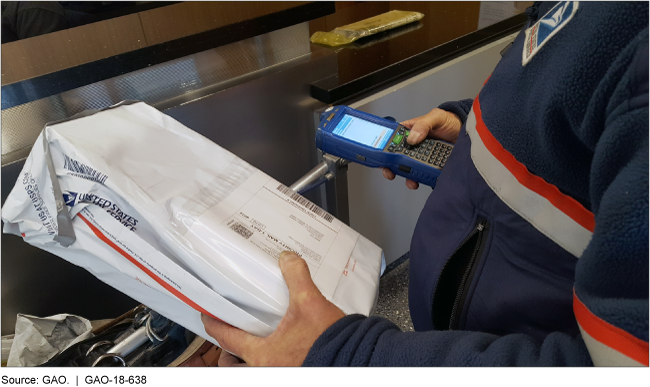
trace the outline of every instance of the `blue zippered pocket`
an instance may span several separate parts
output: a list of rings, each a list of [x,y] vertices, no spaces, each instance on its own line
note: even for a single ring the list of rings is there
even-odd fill
[[[435,288],[432,304],[432,322],[435,330],[454,330],[459,328],[460,319],[475,272],[483,252],[489,229],[489,222],[485,217],[479,216],[473,229],[447,261],[443,267]]]

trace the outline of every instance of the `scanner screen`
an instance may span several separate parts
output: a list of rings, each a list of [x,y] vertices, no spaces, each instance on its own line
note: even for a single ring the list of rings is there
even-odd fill
[[[383,149],[390,138],[394,130],[390,128],[377,124],[346,114],[343,117],[334,130],[333,134],[337,135],[373,148]]]

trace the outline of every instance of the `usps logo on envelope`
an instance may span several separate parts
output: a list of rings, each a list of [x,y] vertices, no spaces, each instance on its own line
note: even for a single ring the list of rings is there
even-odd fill
[[[559,3],[555,6],[545,15],[532,26],[525,31],[526,38],[522,55],[522,65],[524,66],[540,51],[542,47],[570,21],[578,9],[579,2],[575,1],[569,2],[564,1]]]
[[[72,207],[76,204],[77,194],[76,192],[67,191],[62,193],[64,200],[66,205]]]

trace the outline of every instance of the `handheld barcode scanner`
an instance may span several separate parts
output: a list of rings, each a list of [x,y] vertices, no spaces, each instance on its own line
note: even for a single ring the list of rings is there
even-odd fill
[[[396,174],[423,184],[433,187],[453,148],[452,144],[441,140],[427,139],[415,146],[409,145],[406,140],[410,132],[407,128],[394,121],[376,116],[344,106],[334,106],[329,108],[321,115],[319,125],[316,132],[316,146],[325,153],[333,155],[371,167],[386,167]]]

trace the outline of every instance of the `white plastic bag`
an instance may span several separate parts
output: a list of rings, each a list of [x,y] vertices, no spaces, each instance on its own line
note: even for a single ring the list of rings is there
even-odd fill
[[[15,329],[15,333],[7,363],[8,367],[29,366],[37,366],[46,362],[75,344],[92,337],[92,327],[90,321],[82,317],[68,314],[62,314],[46,317],[40,317],[18,314]]]
[[[266,336],[274,330],[288,307],[288,291],[277,263],[280,251],[294,250],[307,261],[313,279],[323,295],[346,313],[369,314],[376,303],[382,256],[381,249],[317,206],[229,152],[145,103],[125,102],[99,112],[88,112],[64,121],[48,124],[37,140],[3,209],[4,232],[22,236],[25,241],[86,269],[103,281],[203,337],[216,343],[203,329],[199,313],[206,313],[258,336]]]

